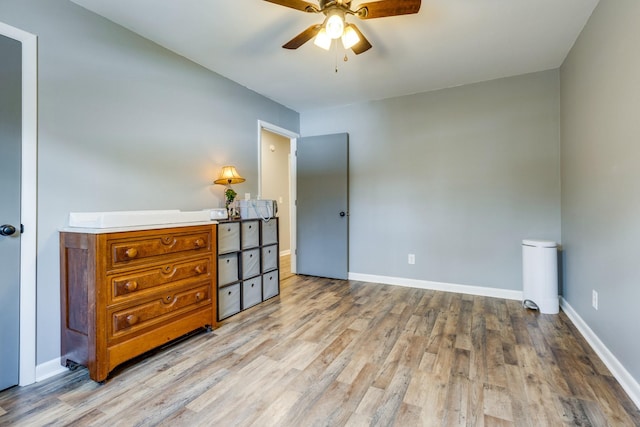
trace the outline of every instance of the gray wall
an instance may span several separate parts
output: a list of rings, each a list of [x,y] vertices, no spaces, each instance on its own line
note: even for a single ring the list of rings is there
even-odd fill
[[[223,187],[210,184],[224,164],[235,164],[248,181],[235,187],[239,194],[246,192],[257,193],[257,121],[262,120],[298,132],[299,118],[297,113],[213,73],[65,0],[3,0],[0,4],[0,21],[39,36],[38,244],[37,275],[37,364],[59,357],[59,277],[58,228],[64,226],[70,211],[161,209],[191,210],[223,206]]]
[[[640,297],[640,266],[637,247],[640,240],[640,143],[640,53],[636,44],[640,37],[640,3],[636,0],[601,0],[561,69],[562,177],[562,238],[565,249],[564,297],[636,380],[640,383],[640,344],[637,327],[640,323],[638,304]],[[599,292],[599,307],[597,311],[591,307],[591,290]]]
[[[521,242],[523,238],[560,240],[559,101],[559,72],[555,70],[409,96],[301,114],[301,132],[303,136],[348,132],[350,136],[350,272],[517,290],[521,288]],[[416,255],[416,265],[408,265],[407,257],[410,252]]]

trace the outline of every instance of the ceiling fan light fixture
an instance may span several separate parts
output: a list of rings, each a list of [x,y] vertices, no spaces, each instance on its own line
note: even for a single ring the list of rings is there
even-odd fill
[[[314,42],[315,45],[325,50],[329,50],[332,42],[332,38],[330,37],[329,36],[324,28],[322,28],[315,37]]]
[[[356,31],[354,30],[353,26],[349,24],[345,29],[342,36],[342,42],[345,49],[349,49],[359,42],[360,38]]]
[[[336,13],[328,16],[325,27],[327,35],[332,39],[336,39],[340,38],[343,34],[344,30],[344,21],[343,17]]]
[[[351,49],[355,55],[359,55],[373,48],[371,44],[355,24],[346,23],[346,16],[355,17],[364,20],[403,15],[418,14],[423,0],[359,0],[357,7],[352,7],[352,0],[294,0],[264,0],[264,1],[300,11],[324,15],[324,21],[320,24],[311,25],[281,47],[288,49],[297,49],[315,37],[314,43],[326,50],[331,50],[332,41],[341,38],[345,49]]]

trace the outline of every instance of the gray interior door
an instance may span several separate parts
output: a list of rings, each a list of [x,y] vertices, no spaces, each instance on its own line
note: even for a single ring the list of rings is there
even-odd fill
[[[297,146],[297,273],[330,278],[347,279],[348,263],[348,133],[298,138]]]
[[[20,290],[20,188],[21,158],[21,55],[21,43],[0,34],[0,99],[0,183],[1,187],[0,200],[0,390],[16,385],[19,380],[19,312]]]

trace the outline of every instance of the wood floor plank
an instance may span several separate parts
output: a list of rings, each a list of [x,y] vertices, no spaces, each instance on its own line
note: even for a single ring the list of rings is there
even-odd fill
[[[545,315],[524,309],[518,301],[350,281],[333,280],[294,275],[282,281],[280,295],[225,320],[213,332],[193,334],[116,368],[104,385],[91,381],[84,367],[26,387],[16,387],[0,392],[0,425],[33,426],[47,425],[188,426],[232,425],[237,426],[418,426],[463,425],[476,427],[508,425],[518,426],[601,425],[640,426],[640,412],[565,314]]]
[[[411,369],[405,366],[399,366],[379,403],[379,405],[372,417],[375,424],[385,426],[392,425],[397,416],[405,394],[411,379]]]
[[[468,376],[456,374],[451,377],[447,389],[447,395],[445,400],[443,426],[456,426],[467,425],[468,408],[471,383]],[[459,351],[464,353],[464,350]]]
[[[536,427],[535,420],[536,414],[529,414],[529,412],[538,410],[539,409],[529,404],[529,400],[526,393],[525,376],[519,366],[513,365],[508,365],[505,367],[507,378],[508,389],[511,396],[511,411],[516,425]]]
[[[505,360],[503,352],[503,345],[499,331],[488,329],[486,332],[486,363],[487,383],[503,387],[507,385],[506,381]]]
[[[513,422],[514,420],[512,409],[512,403],[511,396],[506,388],[490,384],[486,384],[483,393],[483,406],[484,414],[500,420]]]
[[[537,359],[535,351],[531,345],[517,345],[516,350],[520,364],[520,373],[524,378],[524,387],[527,401],[530,408],[529,413],[533,420],[533,425],[550,426],[554,426],[561,423],[559,416],[555,409],[549,388],[544,379],[544,372]]]
[[[411,405],[407,404],[403,402],[400,406],[397,416],[393,424],[394,427],[419,426],[424,426],[423,420],[421,418],[421,408]]]
[[[420,405],[422,408],[421,417],[424,421],[425,425],[441,425],[446,416],[446,407],[445,407],[449,383],[449,377],[443,377],[437,374],[427,374],[426,382],[422,382],[425,389],[424,394],[426,396],[422,401]]]

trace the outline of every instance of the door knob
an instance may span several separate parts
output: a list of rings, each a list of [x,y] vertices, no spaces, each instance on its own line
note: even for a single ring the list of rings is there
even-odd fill
[[[16,231],[16,229],[14,226],[7,224],[5,224],[0,226],[0,235],[5,236],[9,236],[13,235]]]
[[[342,211],[339,213],[340,217],[343,217],[347,214],[343,211]]]

